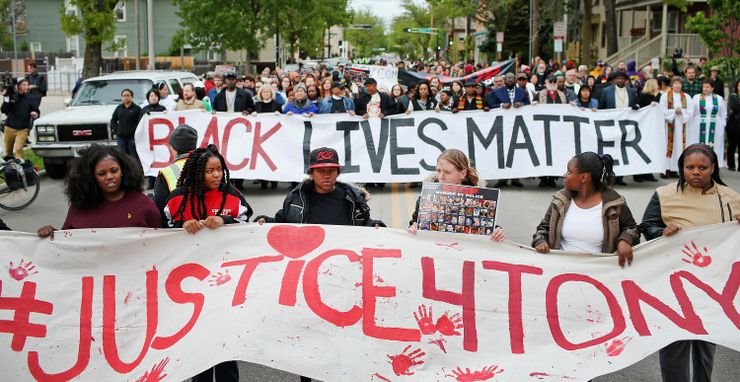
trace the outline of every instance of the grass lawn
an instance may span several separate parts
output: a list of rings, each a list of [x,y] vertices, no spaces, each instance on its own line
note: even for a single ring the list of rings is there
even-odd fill
[[[39,171],[43,169],[44,169],[43,159],[34,154],[32,150],[30,148],[26,148],[25,150],[24,148],[24,158],[32,161],[33,165],[37,167]]]

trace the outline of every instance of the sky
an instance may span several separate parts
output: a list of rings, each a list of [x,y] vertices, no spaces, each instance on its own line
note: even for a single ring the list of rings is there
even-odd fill
[[[381,17],[385,23],[386,29],[390,27],[390,24],[393,18],[403,13],[400,0],[350,0],[350,8],[357,10],[368,9],[377,16]]]

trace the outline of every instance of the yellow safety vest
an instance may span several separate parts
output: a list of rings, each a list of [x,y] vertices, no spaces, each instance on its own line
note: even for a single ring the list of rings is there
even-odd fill
[[[169,191],[172,192],[176,188],[179,177],[182,169],[188,157],[185,157],[177,160],[167,167],[159,171],[161,175],[162,174],[167,184]]]

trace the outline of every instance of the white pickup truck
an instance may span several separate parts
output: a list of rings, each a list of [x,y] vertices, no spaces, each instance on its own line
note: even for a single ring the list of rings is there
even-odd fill
[[[127,88],[133,90],[135,103],[141,106],[146,105],[145,95],[152,87],[161,83],[167,84],[171,96],[176,99],[182,86],[186,83],[195,83],[198,79],[193,73],[173,71],[122,71],[85,80],[73,99],[64,101],[69,106],[64,109],[39,118],[34,121],[35,142],[31,147],[35,154],[43,158],[47,175],[56,179],[65,177],[66,162],[75,156],[79,150],[95,143],[115,145],[115,134],[111,132],[110,123],[113,111],[121,102],[120,93]]]

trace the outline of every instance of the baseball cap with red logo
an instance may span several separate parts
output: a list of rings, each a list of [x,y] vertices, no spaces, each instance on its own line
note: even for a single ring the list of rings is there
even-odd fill
[[[311,152],[310,157],[310,162],[309,169],[320,168],[327,168],[331,167],[340,168],[337,151],[331,148],[326,147],[322,147],[316,149]]]

